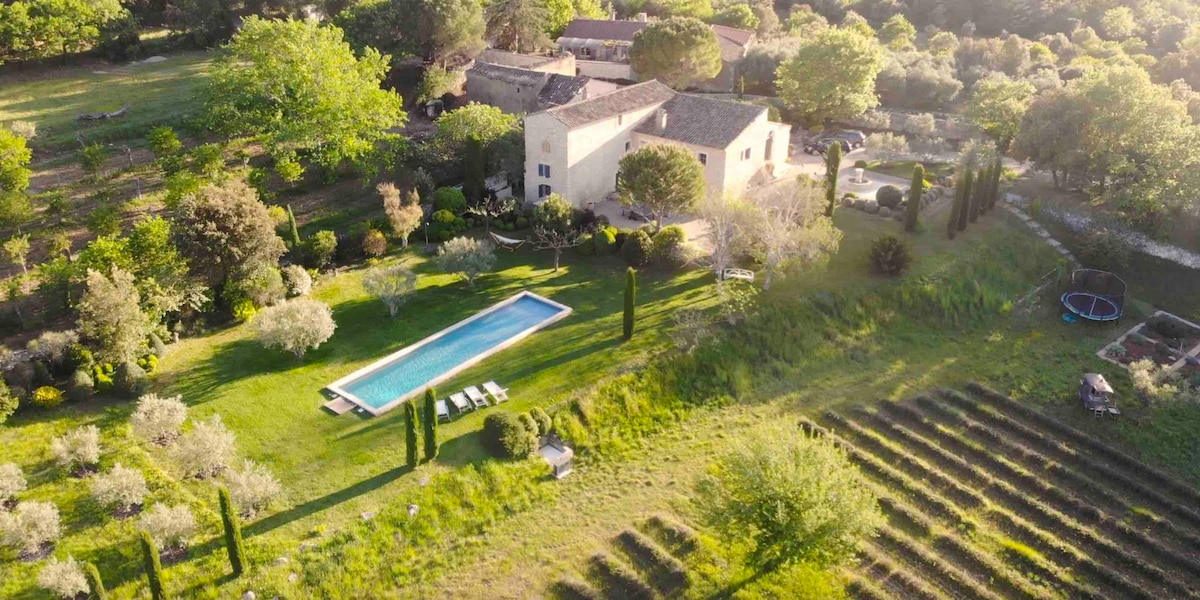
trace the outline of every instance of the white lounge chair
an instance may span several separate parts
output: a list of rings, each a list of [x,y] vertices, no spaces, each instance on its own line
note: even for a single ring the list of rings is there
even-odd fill
[[[474,408],[471,403],[467,400],[466,395],[462,392],[453,394],[449,398],[450,402],[454,405],[460,414],[472,409]]]
[[[491,396],[497,405],[498,404],[508,400],[507,389],[502,388],[494,381],[489,381],[483,384],[483,387],[487,394]]]
[[[486,396],[475,386],[471,386],[464,389],[469,400],[474,404],[476,408],[485,408],[489,406]]]
[[[446,400],[440,400],[435,403],[438,421],[451,421],[449,407]]]

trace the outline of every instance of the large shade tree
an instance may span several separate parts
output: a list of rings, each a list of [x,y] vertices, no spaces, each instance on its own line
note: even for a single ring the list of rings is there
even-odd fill
[[[706,186],[702,166],[693,154],[683,147],[664,144],[650,144],[626,155],[619,162],[617,192],[621,202],[627,206],[635,205],[645,207],[654,221],[660,221],[664,216],[688,210],[695,206],[705,195]]]
[[[994,139],[1001,151],[1006,151],[1019,130],[1021,120],[1032,101],[1036,90],[1032,83],[1025,81],[1011,79],[1002,73],[994,73],[976,83],[968,109],[968,115],[974,124]]]
[[[478,0],[388,0],[388,1],[356,3],[335,15],[334,22],[345,30],[349,40],[358,49],[373,48],[399,56],[414,55],[423,57],[442,66],[472,57],[485,46],[484,39],[486,26],[482,5]]]
[[[811,122],[821,122],[827,119],[852,118],[879,104],[875,91],[875,80],[881,69],[883,53],[875,41],[851,29],[830,28],[822,31],[800,48],[798,52],[778,68],[776,85],[781,99],[793,110]]]
[[[652,23],[636,34],[629,51],[630,65],[642,80],[656,79],[675,89],[683,89],[717,76],[722,68],[719,43],[715,34],[709,26],[697,19],[691,18],[673,18]]]
[[[545,0],[503,0],[488,7],[486,13],[488,37],[493,40],[495,47],[515,52],[534,52],[550,46],[551,41],[545,30],[551,13]]]
[[[246,20],[238,34],[224,47],[212,71],[205,104],[205,116],[210,128],[228,135],[257,135],[277,161],[290,162],[296,154],[303,154],[330,171],[344,161],[358,159],[370,153],[377,142],[390,136],[388,130],[403,125],[406,119],[399,94],[379,87],[388,70],[388,57],[369,47],[357,57],[338,28],[307,21],[273,21],[252,17]]]
[[[0,3],[0,63],[10,60],[25,60],[72,53],[88,49],[100,41],[104,29],[128,17],[128,13],[118,0],[20,0],[10,3]]]
[[[259,201],[255,191],[241,180],[231,179],[217,185],[211,185],[182,201],[177,212],[174,229],[175,237],[181,252],[190,259],[191,268],[211,286],[219,286],[243,270],[257,264],[275,264],[286,251],[286,246],[275,230],[275,224],[266,206]]]

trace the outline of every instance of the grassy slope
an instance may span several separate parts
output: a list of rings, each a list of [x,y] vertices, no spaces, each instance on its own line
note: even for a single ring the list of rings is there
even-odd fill
[[[39,136],[34,143],[34,148],[54,150],[74,147],[77,132],[89,142],[141,139],[153,126],[164,124],[177,125],[186,118],[196,116],[199,100],[198,92],[206,79],[205,73],[213,57],[207,52],[172,54],[166,62],[144,65],[135,64],[97,69],[86,67],[56,69],[43,76],[32,75],[24,79],[0,85],[0,122],[27,120],[37,123]],[[74,119],[80,114],[118,110],[124,104],[129,104],[129,112],[121,118],[82,124]]]
[[[494,272],[481,278],[475,290],[433,270],[423,259],[413,259],[422,289],[397,320],[388,320],[385,308],[362,291],[359,271],[350,272],[318,287],[313,294],[334,307],[339,332],[325,345],[299,362],[287,355],[263,351],[245,325],[181,342],[164,362],[157,383],[168,392],[183,394],[197,419],[217,412],[237,435],[240,455],[266,463],[285,485],[284,498],[274,513],[246,528],[266,563],[277,547],[292,548],[309,530],[335,528],[363,512],[373,510],[419,481],[403,467],[402,410],[369,420],[348,413],[336,418],[320,409],[324,384],[524,289],[531,289],[575,308],[570,318],[461,374],[442,388],[448,390],[494,378],[511,388],[507,411],[552,403],[659,348],[672,310],[686,306],[704,307],[713,301],[707,273],[694,271],[671,277],[647,272],[641,277],[639,335],[631,344],[619,343],[624,269],[617,258],[574,259],[557,273],[551,272],[547,253],[501,253]],[[50,499],[61,505],[68,533],[58,550],[86,560],[98,560],[113,588],[127,581],[124,592],[131,593],[143,584],[132,542],[134,522],[115,523],[87,500],[88,483],[66,479],[49,463],[48,439],[82,423],[96,423],[108,430],[104,468],[116,461],[154,469],[155,463],[169,469],[169,460],[150,461],[143,449],[130,445],[122,426],[129,404],[95,402],[46,415],[24,413],[0,431],[0,445],[14,450],[14,458],[28,472],[35,473],[27,499]],[[484,453],[472,433],[480,427],[485,414],[470,414],[440,428],[443,445],[439,460],[418,470],[422,475],[481,459]],[[216,529],[214,493],[208,483],[173,483],[164,475],[153,488],[152,501],[189,502],[200,512],[203,532]],[[193,552],[195,558],[167,570],[178,586],[191,581],[205,587],[223,570],[223,556],[210,545]],[[3,597],[37,597],[31,585],[35,565],[0,565]]]

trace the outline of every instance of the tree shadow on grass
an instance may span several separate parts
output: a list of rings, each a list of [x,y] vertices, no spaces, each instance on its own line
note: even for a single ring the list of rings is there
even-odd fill
[[[303,503],[260,520],[244,528],[245,535],[251,537],[267,533],[277,528],[376,490],[410,472],[410,468],[406,465],[386,471],[337,491]]]

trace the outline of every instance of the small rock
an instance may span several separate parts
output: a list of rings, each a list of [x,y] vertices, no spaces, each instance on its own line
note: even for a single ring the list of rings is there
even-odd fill
[[[289,559],[286,557],[279,557],[272,562],[272,566],[278,566],[285,565],[289,563]]]
[[[430,482],[430,478],[427,476],[423,476],[423,477],[419,479],[419,485],[422,487],[426,486]]]
[[[241,600],[256,600],[257,596],[255,592],[251,591],[247,591],[241,596]]]
[[[377,513],[374,511],[369,511],[361,513],[361,518],[365,521],[369,521],[375,517]]]
[[[418,514],[419,510],[418,505],[414,504],[408,504],[408,513],[410,517],[414,517]]]
[[[288,575],[287,579],[289,583],[294,583],[299,580],[299,576],[298,574],[293,572]]]
[[[309,549],[316,548],[315,544],[307,542],[302,542],[299,547],[299,550],[302,552]]]
[[[395,532],[393,536],[394,540],[397,544],[403,543],[404,539],[403,535],[399,532]]]
[[[842,200],[842,206],[846,208],[852,208],[854,205],[854,199],[850,197],[844,197]]]
[[[887,218],[891,216],[892,212],[890,208],[886,207],[880,207],[878,210],[878,215],[882,217]]]

